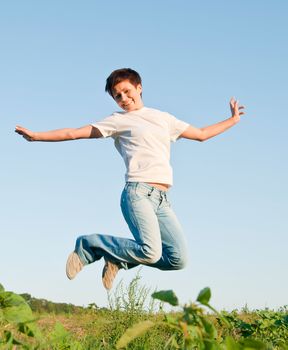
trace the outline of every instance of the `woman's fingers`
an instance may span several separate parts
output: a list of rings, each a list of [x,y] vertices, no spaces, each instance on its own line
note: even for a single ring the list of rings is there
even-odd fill
[[[20,126],[16,126],[15,131],[16,132],[20,134],[23,134],[26,129]]]
[[[28,141],[33,141],[32,134],[33,133],[29,130],[20,126],[16,126],[15,131],[17,133],[20,135],[24,136],[22,137],[24,138]]]

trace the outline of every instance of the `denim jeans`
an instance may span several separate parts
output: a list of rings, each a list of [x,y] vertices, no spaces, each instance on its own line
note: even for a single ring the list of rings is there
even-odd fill
[[[185,265],[187,261],[186,249],[187,245],[180,225],[167,197],[167,192],[160,190],[145,183],[135,182],[127,182],[121,196],[121,208],[124,217],[134,238],[133,239],[118,237],[102,234],[94,234],[77,237],[76,246],[75,251],[79,256],[84,265],[90,264],[103,257],[113,262],[126,269],[134,267],[140,264],[154,267],[163,270],[173,270],[182,269]]]

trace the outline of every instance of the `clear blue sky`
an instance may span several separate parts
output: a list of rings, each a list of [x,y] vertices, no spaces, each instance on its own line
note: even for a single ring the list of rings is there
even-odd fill
[[[66,256],[73,250],[75,239],[79,234],[100,233],[131,236],[121,215],[119,201],[124,182],[124,166],[110,139],[57,143],[29,143],[14,133],[15,125],[19,124],[36,131],[67,127],[79,127],[107,116],[118,107],[104,91],[105,80],[112,70],[123,67],[135,68],[142,76],[144,105],[167,111],[192,124],[201,127],[229,117],[229,98],[235,95],[246,107],[246,115],[235,128],[205,143],[182,140],[173,145],[174,186],[170,192],[174,209],[182,223],[188,239],[190,258],[189,266],[184,271],[164,272],[146,267],[142,268],[142,282],[153,289],[174,289],[182,302],[193,301],[202,287],[210,286],[212,290],[212,304],[218,308],[241,308],[246,304],[251,308],[277,308],[288,303],[287,255],[288,235],[287,213],[288,191],[287,139],[288,117],[286,108],[287,93],[288,31],[287,23],[288,5],[287,0],[265,1],[163,1],[70,1],[12,1],[0,3],[0,82],[1,154],[0,282],[9,290],[29,293],[36,297],[82,305],[94,302],[100,306],[107,305],[106,293],[101,282],[102,261],[87,267],[71,282],[65,277]],[[137,271],[120,272],[118,279],[128,283]]]

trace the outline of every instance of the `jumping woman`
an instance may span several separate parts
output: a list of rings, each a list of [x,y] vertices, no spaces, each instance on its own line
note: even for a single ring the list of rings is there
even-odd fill
[[[113,71],[107,79],[105,91],[110,94],[122,111],[118,111],[103,119],[89,125],[78,128],[67,128],[43,132],[34,132],[17,125],[15,131],[29,141],[48,141],[52,142],[93,138],[112,137],[116,148],[122,157],[126,165],[125,184],[121,197],[121,210],[134,239],[101,234],[84,235],[77,238],[74,251],[69,255],[66,265],[67,278],[72,279],[81,271],[84,266],[104,258],[105,262],[102,274],[103,285],[107,290],[111,289],[115,277],[120,268],[129,269],[141,264],[157,268],[161,270],[175,270],[182,269],[187,261],[187,246],[181,226],[171,206],[168,196],[168,192],[173,183],[170,161],[170,144],[181,138],[199,141],[204,141],[222,133],[239,122],[244,109],[233,97],[230,101],[231,117],[218,123],[202,128],[195,127],[166,112],[144,106],[142,98],[142,83],[140,75],[132,69],[126,68]]]

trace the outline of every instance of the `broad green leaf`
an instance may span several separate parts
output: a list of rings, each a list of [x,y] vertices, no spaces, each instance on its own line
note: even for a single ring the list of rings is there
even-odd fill
[[[224,348],[220,348],[220,345],[217,344],[215,340],[212,340],[208,339],[210,340],[205,339],[203,342],[204,348],[206,350],[219,350]]]
[[[13,322],[17,323],[30,321],[33,317],[33,315],[31,309],[23,298],[20,296],[11,292],[3,292],[1,293],[0,294],[0,301],[1,317],[7,321],[8,322]]]
[[[4,292],[5,290],[2,284],[0,282],[0,292]]]
[[[202,289],[199,294],[197,298],[197,301],[200,303],[204,305],[208,305],[211,297],[211,291],[209,287],[205,287],[207,288]]]
[[[224,348],[227,350],[239,350],[243,349],[233,338],[229,336],[230,337],[226,337],[225,342],[226,347]]]
[[[215,339],[217,336],[217,331],[213,323],[208,320],[207,318],[203,317],[201,317],[202,322],[206,332],[208,334],[210,339]]]
[[[151,321],[147,320],[136,324],[130,328],[126,330],[126,331],[121,337],[118,341],[116,345],[116,349],[118,349],[125,348],[131,341],[145,333],[147,330],[154,326],[155,323]]]
[[[156,292],[152,294],[152,298],[160,300],[164,302],[167,302],[173,306],[175,306],[179,305],[179,302],[177,297],[174,292],[175,291],[169,290],[165,291],[162,291]]]
[[[240,343],[243,347],[243,348],[248,350],[253,349],[261,350],[265,350],[267,349],[267,345],[266,345],[262,342],[258,340],[254,339],[248,339],[248,338],[240,342]]]

